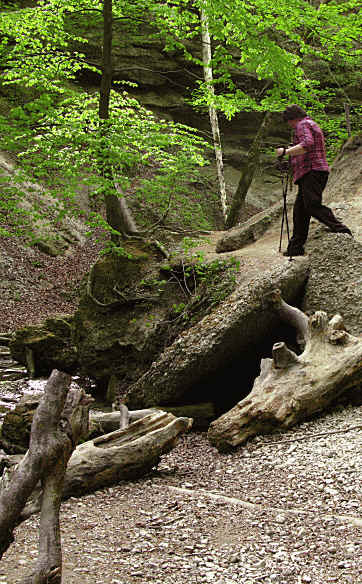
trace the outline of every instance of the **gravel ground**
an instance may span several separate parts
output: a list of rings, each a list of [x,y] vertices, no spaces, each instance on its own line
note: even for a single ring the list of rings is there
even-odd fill
[[[362,584],[362,518],[361,507],[362,435],[362,407],[349,407],[329,412],[324,418],[313,420],[285,433],[256,438],[231,454],[221,455],[208,443],[206,435],[193,433],[183,436],[174,450],[163,458],[157,470],[141,480],[126,483],[77,499],[73,498],[62,504],[61,519],[63,542],[65,584],[181,584],[187,583],[244,584],[328,584]],[[6,554],[0,566],[0,584],[14,584],[27,574],[37,553],[37,516],[18,527],[15,542]]]

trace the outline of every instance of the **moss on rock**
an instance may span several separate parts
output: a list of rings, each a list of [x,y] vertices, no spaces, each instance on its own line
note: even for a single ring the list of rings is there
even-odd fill
[[[77,357],[76,350],[72,342],[72,317],[68,315],[58,316],[59,317],[49,318],[40,325],[27,326],[21,329],[17,330],[10,344],[10,350],[13,358],[24,365],[28,366],[31,359],[32,365],[28,368],[32,369],[31,374],[35,376],[48,375],[53,368],[71,372],[75,370],[77,362]]]
[[[105,385],[111,376],[115,375],[126,383],[139,376],[151,362],[163,344],[165,336],[161,329],[172,304],[179,301],[181,292],[176,282],[166,282],[160,274],[162,255],[158,247],[154,243],[139,240],[126,244],[122,256],[113,253],[103,256],[93,267],[85,284],[79,305],[74,317],[73,330],[73,341],[77,348],[80,370]]]

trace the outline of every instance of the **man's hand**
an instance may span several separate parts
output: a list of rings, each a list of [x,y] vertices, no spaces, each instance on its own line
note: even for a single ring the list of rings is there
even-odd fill
[[[276,149],[276,156],[279,157],[283,156],[285,154],[285,150],[287,150],[283,147],[280,147]]]

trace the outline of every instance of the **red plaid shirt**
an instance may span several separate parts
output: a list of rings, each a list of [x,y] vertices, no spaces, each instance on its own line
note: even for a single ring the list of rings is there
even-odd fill
[[[329,167],[326,158],[324,136],[321,129],[312,119],[307,116],[299,121],[295,128],[293,138],[293,145],[301,144],[306,151],[304,154],[291,156],[291,161],[293,172],[293,177],[295,183],[304,175],[312,170],[325,171],[329,172]]]

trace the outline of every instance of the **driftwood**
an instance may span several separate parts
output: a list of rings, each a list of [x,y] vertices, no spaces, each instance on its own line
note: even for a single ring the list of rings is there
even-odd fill
[[[62,568],[59,516],[61,500],[73,495],[79,495],[117,483],[121,480],[140,477],[157,465],[162,454],[169,452],[175,445],[178,435],[192,426],[192,418],[177,418],[169,413],[160,411],[140,412],[136,421],[123,428],[84,443],[74,450],[77,441],[88,434],[89,404],[94,400],[79,388],[68,391],[71,379],[67,374],[53,371],[33,419],[29,450],[17,465],[12,467],[10,475],[5,472],[0,483],[0,559],[13,540],[13,532],[16,526],[35,512],[41,511],[40,520],[39,557],[34,574],[24,579],[22,584],[60,584]],[[117,423],[127,423],[128,413],[124,411],[112,413],[117,415]]]
[[[138,478],[148,472],[157,465],[162,455],[170,451],[175,445],[178,435],[191,427],[193,421],[188,418],[178,418],[167,412],[155,411],[130,424],[127,428],[117,430],[79,445],[73,454],[69,462],[64,482],[63,497],[79,495],[118,483],[121,480]]]
[[[342,316],[337,315],[328,322],[326,313],[318,312],[309,318],[307,329],[305,325],[307,317],[300,311],[283,302],[281,315],[296,326],[306,342],[304,352],[299,356],[287,348],[283,341],[273,345],[273,358],[261,360],[261,372],[248,396],[211,424],[208,435],[211,443],[221,451],[240,445],[252,436],[288,428],[321,411],[338,400],[344,393],[352,388],[358,389],[362,382],[362,340],[347,333],[344,329]],[[278,291],[271,296],[272,304],[280,308],[281,304]]]
[[[129,424],[157,411],[165,411],[170,413],[177,417],[185,417],[193,419],[192,429],[207,429],[210,423],[215,417],[215,407],[213,403],[208,402],[187,405],[183,406],[158,406],[157,409],[153,408],[137,410],[132,410],[128,411]],[[121,418],[120,411],[114,411],[112,412],[91,412],[89,422],[90,436],[91,438],[115,431],[121,427]],[[122,408],[127,408],[123,404]]]
[[[83,443],[74,450],[67,467],[61,497],[65,499],[74,496],[80,496],[98,489],[116,484],[123,480],[128,480],[138,478],[144,475],[159,463],[161,456],[171,450],[175,445],[179,434],[191,428],[192,420],[188,418],[177,418],[169,413],[156,410],[152,410],[148,415],[144,415],[124,429],[119,429]],[[23,517],[25,518],[38,511],[40,507],[42,494],[40,489],[34,493],[24,510]],[[119,422],[119,412],[113,412],[111,418]]]
[[[91,411],[89,415],[89,434],[83,438],[88,440],[126,427],[137,420],[157,411],[168,411],[176,417],[185,417],[193,419],[193,428],[206,430],[215,418],[215,406],[210,402],[180,406],[163,406],[156,408],[129,411],[123,403],[118,411],[107,412]],[[7,454],[18,454],[25,453],[29,446],[30,429],[34,413],[39,404],[42,395],[24,395],[15,408],[6,414],[0,434],[0,446]]]
[[[78,440],[88,432],[88,418],[89,406],[92,400],[81,388],[68,390],[71,379],[70,375],[54,370],[49,379],[42,398],[33,419],[29,450],[11,474],[11,480],[3,476],[0,486],[0,558],[7,549],[13,540],[13,530],[24,518],[23,509],[29,497],[40,480],[42,488],[39,547],[39,555],[34,574],[23,581],[29,584],[39,584],[51,582],[57,584],[61,582],[61,569],[62,565],[59,520],[59,511],[63,488],[63,482],[67,463]]]

